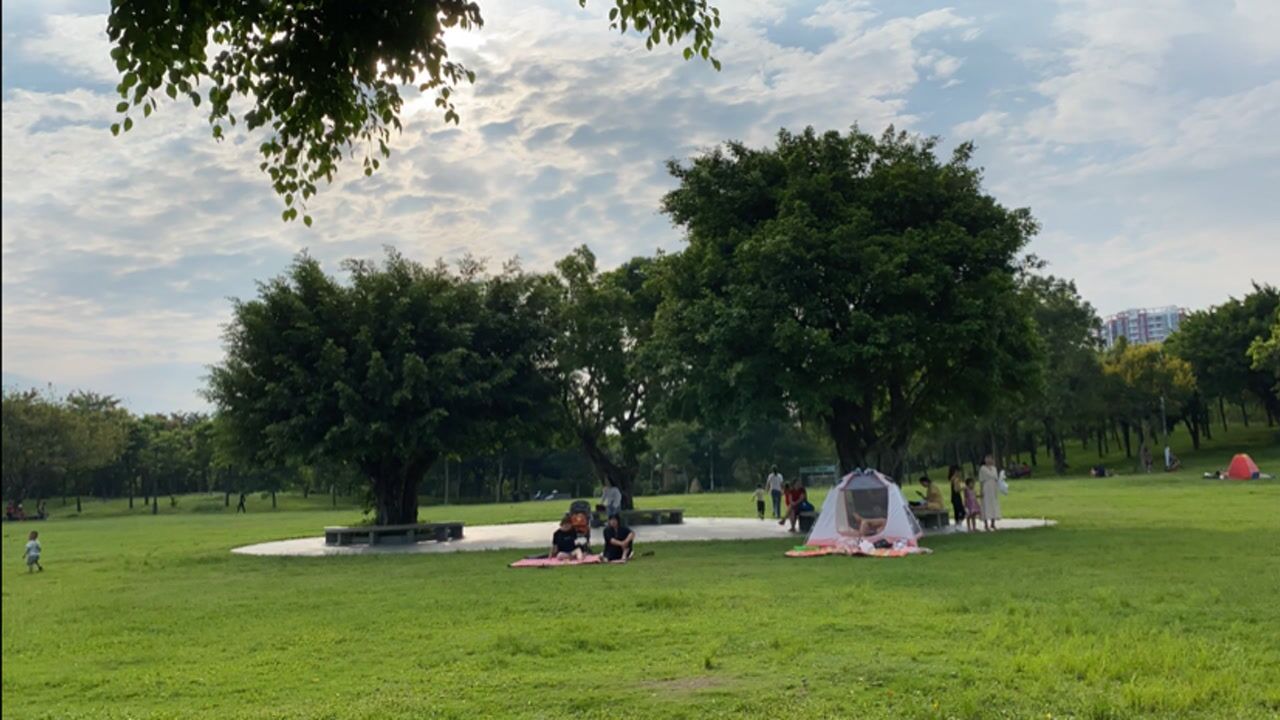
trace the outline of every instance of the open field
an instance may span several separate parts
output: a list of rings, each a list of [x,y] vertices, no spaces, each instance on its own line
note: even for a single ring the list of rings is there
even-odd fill
[[[1220,450],[1190,459],[1187,472],[1095,480],[1075,478],[1018,482],[1004,504],[1009,516],[1052,516],[1061,522],[1055,529],[928,539],[934,555],[901,560],[785,559],[786,541],[670,544],[628,566],[521,572],[504,567],[521,552],[309,559],[233,557],[230,547],[271,539],[316,534],[320,525],[356,519],[352,508],[239,515],[198,511],[4,525],[3,537],[3,716],[7,718],[230,718],[607,717],[1112,718],[1151,717],[1272,718],[1280,711],[1280,481],[1229,482],[1199,479],[1201,467],[1223,462]],[[567,503],[424,508],[424,516],[475,523],[553,518]],[[746,493],[646,499],[678,504],[697,515],[746,515],[752,510]],[[34,528],[43,536],[47,573],[27,577],[20,559],[23,533]],[[1250,450],[1265,470],[1280,467],[1280,451],[1274,443]]]

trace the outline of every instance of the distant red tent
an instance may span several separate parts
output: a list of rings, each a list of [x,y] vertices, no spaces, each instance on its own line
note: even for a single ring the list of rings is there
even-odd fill
[[[1251,479],[1257,476],[1260,472],[1258,466],[1248,454],[1236,454],[1226,470],[1226,477],[1233,479],[1244,480]]]

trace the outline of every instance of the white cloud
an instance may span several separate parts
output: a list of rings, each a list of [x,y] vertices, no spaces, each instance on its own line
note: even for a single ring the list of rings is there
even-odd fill
[[[94,82],[116,84],[119,80],[109,54],[110,47],[106,32],[106,14],[83,15],[53,14],[46,17],[42,31],[34,36],[19,39],[17,44],[19,51],[27,61],[44,63],[58,67],[62,71]]]

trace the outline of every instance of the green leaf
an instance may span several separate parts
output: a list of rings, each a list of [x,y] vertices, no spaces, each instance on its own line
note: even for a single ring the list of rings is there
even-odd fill
[[[303,220],[304,224],[308,227],[311,227],[313,222],[311,215],[304,215]]]
[[[721,71],[722,68],[721,63],[718,59],[712,58],[711,61],[712,65],[717,72]]]
[[[116,112],[119,113],[127,112],[129,107],[129,103],[122,101],[117,104],[116,108]]]
[[[110,126],[110,130],[113,136],[118,136],[120,132],[121,128],[120,123],[114,123]]]
[[[133,121],[131,117],[126,117],[123,124],[123,131],[127,132],[132,129],[133,125]]]
[[[152,104],[145,104],[143,107],[143,111],[144,117],[149,117],[152,111]]]
[[[686,61],[691,59],[695,53],[691,47],[686,47],[683,52],[683,56]]]

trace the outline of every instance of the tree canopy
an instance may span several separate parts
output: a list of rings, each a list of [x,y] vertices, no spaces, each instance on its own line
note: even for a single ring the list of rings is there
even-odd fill
[[[1226,398],[1237,403],[1247,393],[1259,399],[1271,418],[1280,420],[1280,390],[1276,386],[1276,376],[1264,366],[1256,366],[1250,348],[1260,338],[1268,338],[1277,313],[1280,309],[1280,290],[1271,285],[1255,284],[1253,291],[1241,299],[1233,298],[1222,304],[1209,309],[1191,313],[1168,342],[1170,351],[1188,361],[1206,394]]]
[[[981,189],[981,171],[971,166],[972,145],[962,143],[945,162],[937,157],[937,138],[919,139],[890,129],[878,138],[854,128],[849,133],[780,132],[774,148],[752,149],[736,141],[669,168],[680,185],[664,198],[664,209],[687,233],[687,248],[670,259],[658,321],[668,355],[704,413],[734,417],[797,416],[819,419],[828,428],[843,468],[874,466],[896,475],[913,430],[922,422],[960,407],[980,412],[997,397],[1035,380],[1037,346],[1031,316],[1016,287],[1022,250],[1037,227],[1027,209],[1008,210]]]
[[[448,30],[470,31],[483,26],[480,4],[469,0],[259,0],[251,3],[220,0],[113,0],[107,27],[114,62],[120,75],[118,112],[125,116],[111,130],[113,134],[133,128],[133,111],[149,117],[161,96],[187,99],[198,107],[205,100],[214,138],[222,139],[225,126],[270,127],[271,135],[260,145],[261,169],[269,175],[274,189],[285,201],[284,220],[295,219],[322,180],[331,181],[345,155],[362,155],[364,173],[371,174],[390,153],[391,132],[401,130],[402,85],[433,93],[446,122],[460,122],[453,95],[458,84],[476,81],[475,73],[451,57],[445,35]],[[703,0],[615,0],[609,14],[610,27],[624,34],[633,31],[644,37],[647,46],[682,43],[685,60],[698,56],[720,67],[710,51],[720,20],[718,10]]]
[[[557,263],[557,279],[561,294],[554,352],[563,410],[571,433],[605,484],[617,486],[624,494],[624,507],[630,507],[632,486],[639,469],[639,457],[646,447],[645,435],[651,422],[655,388],[651,344],[653,319],[660,297],[650,280],[657,261],[638,257],[609,272],[599,272],[594,254],[584,245]],[[616,434],[618,453],[610,453],[605,434]]]
[[[391,252],[382,264],[354,261],[345,264],[351,283],[342,284],[308,256],[299,257],[286,275],[261,285],[258,298],[236,303],[226,338],[226,359],[211,372],[209,396],[217,405],[234,445],[261,463],[333,461],[353,464],[369,480],[378,524],[415,523],[419,483],[433,463],[445,452],[479,452],[537,434],[552,425],[544,415],[552,405],[555,391],[549,375],[554,290],[544,278],[526,275],[513,266],[487,277],[477,263],[467,261],[457,273],[440,264],[429,269]]]

